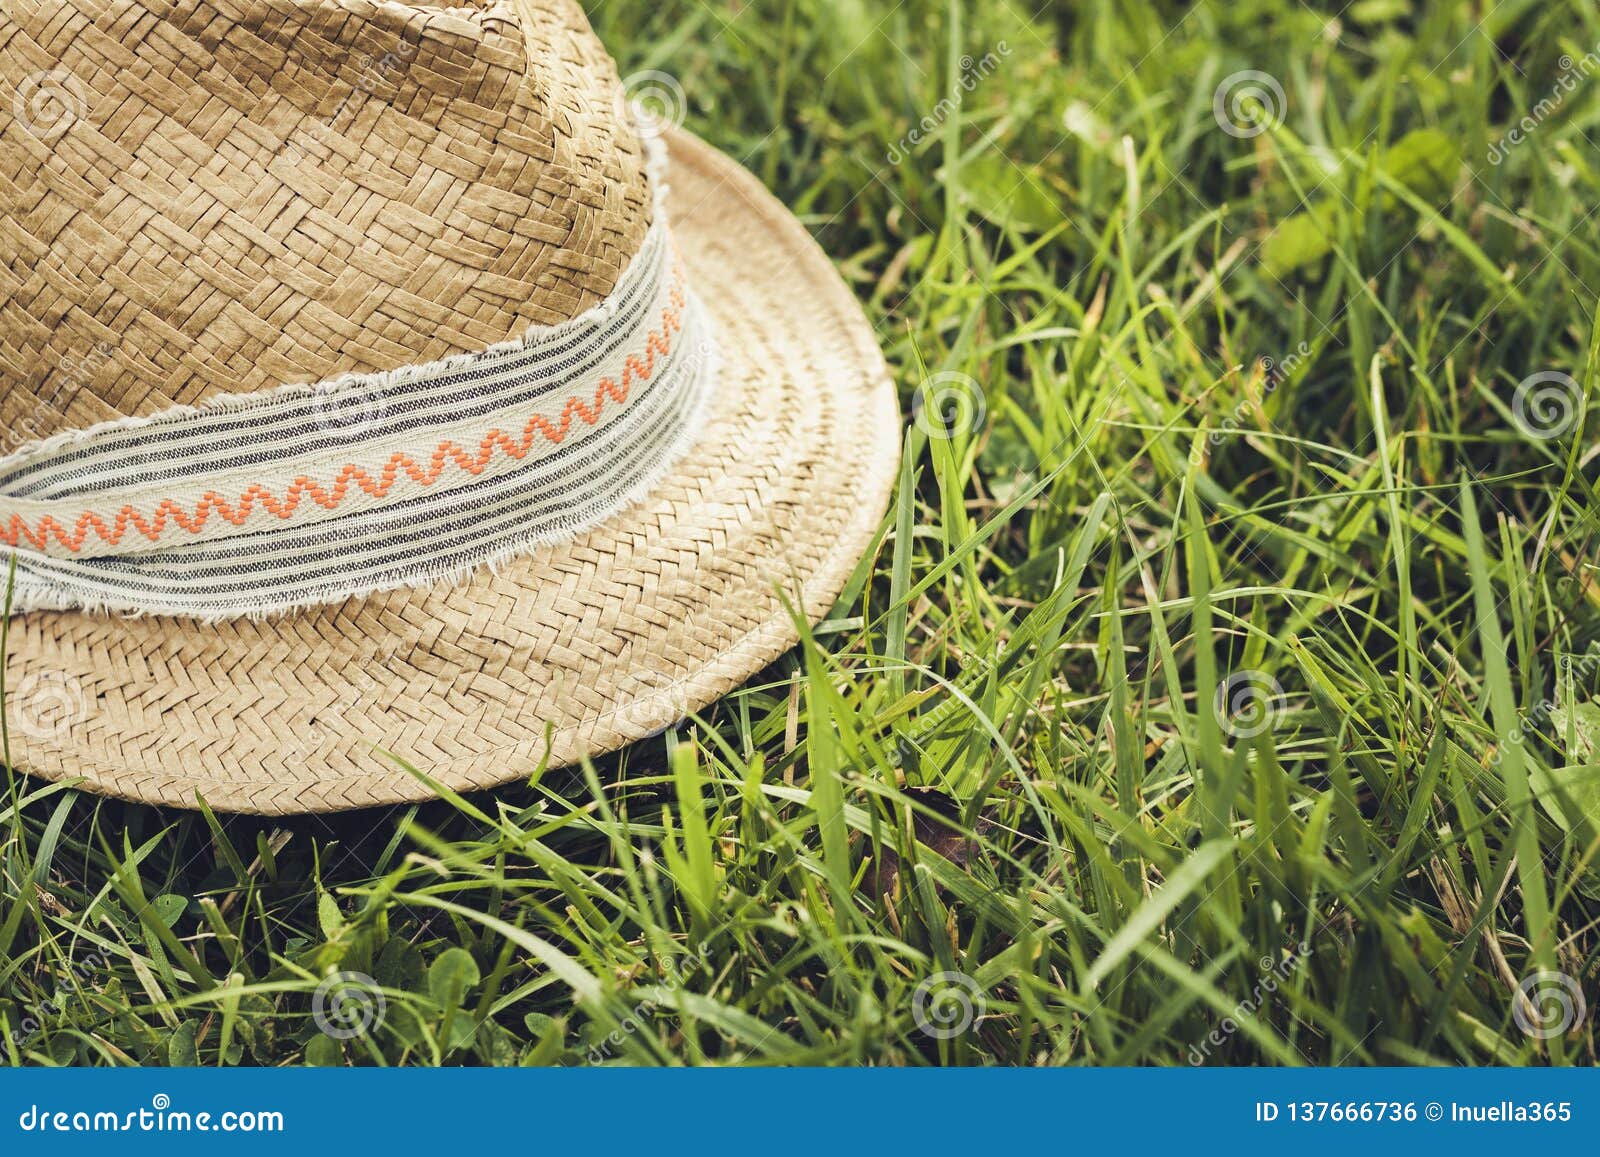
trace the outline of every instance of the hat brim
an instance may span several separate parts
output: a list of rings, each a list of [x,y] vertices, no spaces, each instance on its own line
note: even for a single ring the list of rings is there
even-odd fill
[[[882,522],[896,472],[900,426],[893,384],[861,306],[799,222],[739,165],[683,130],[669,130],[669,214],[690,280],[715,326],[722,362],[701,435],[660,486],[615,518],[561,546],[543,548],[451,587],[391,592],[275,619],[207,624],[168,618],[37,611],[11,618],[6,663],[8,729],[13,763],[22,771],[147,803],[264,814],[328,811],[425,799],[431,792],[400,760],[456,792],[489,788],[649,736],[749,679],[798,640],[792,607],[815,621],[828,611]]]

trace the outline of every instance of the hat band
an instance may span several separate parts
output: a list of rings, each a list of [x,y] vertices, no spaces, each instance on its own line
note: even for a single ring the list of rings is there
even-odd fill
[[[608,519],[651,488],[692,442],[716,361],[705,318],[685,281],[658,198],[656,217],[641,247],[608,297],[576,319],[483,351],[393,371],[236,396],[55,436],[0,459],[0,540],[16,551],[13,609],[98,609],[219,619],[328,604],[381,590],[464,578],[485,564],[570,538]]]

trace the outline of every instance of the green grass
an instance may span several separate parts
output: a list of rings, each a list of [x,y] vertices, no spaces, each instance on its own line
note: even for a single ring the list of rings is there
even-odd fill
[[[1600,13],[1575,1],[1123,3],[950,2],[604,0],[594,20],[627,74],[654,68],[682,79],[689,126],[742,160],[797,211],[836,259],[874,319],[906,400],[939,395],[907,433],[901,486],[880,542],[831,616],[791,655],[696,720],[590,768],[546,771],[525,788],[385,812],[279,821],[153,811],[16,778],[4,824],[0,1005],[10,1063],[1447,1064],[1593,1063],[1592,1021],[1544,1039],[1518,1027],[1513,994],[1522,979],[1559,971],[1600,999],[1600,591],[1593,562],[1600,504],[1591,457],[1600,251],[1600,71],[1588,76]],[[311,1008],[321,978],[339,970],[376,977],[385,1011],[369,1032],[341,1040],[318,1031]],[[1244,69],[1270,74],[1284,96],[1256,136],[1223,132],[1213,111],[1217,86]],[[1572,375],[1541,411],[1520,381],[1550,370]],[[353,1019],[371,993],[333,993]],[[1524,115],[1536,121],[1523,143],[1500,143]]]

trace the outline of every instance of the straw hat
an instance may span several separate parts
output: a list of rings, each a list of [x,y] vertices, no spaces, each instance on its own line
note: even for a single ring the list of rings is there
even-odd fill
[[[5,667],[10,758],[20,769],[137,801],[274,814],[385,804],[429,795],[400,759],[456,791],[490,787],[651,734],[745,681],[797,640],[791,605],[815,621],[830,608],[880,525],[895,472],[899,420],[887,369],[857,302],[803,228],[738,165],[682,130],[638,120],[624,102],[615,68],[572,0],[488,0],[476,7],[432,8],[379,0],[6,0],[0,14],[0,525],[16,563]]]

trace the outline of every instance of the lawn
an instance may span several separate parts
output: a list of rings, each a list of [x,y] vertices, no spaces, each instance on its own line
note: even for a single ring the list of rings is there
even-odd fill
[[[899,490],[879,540],[830,616],[782,661],[702,715],[590,767],[545,770],[521,788],[416,807],[280,821],[156,810],[11,777],[0,905],[0,1015],[8,1061],[32,1064],[1592,1064],[1600,892],[1600,585],[1593,561],[1600,509],[1592,442],[1600,247],[1600,10],[1567,0],[1176,3],[1000,0],[590,0],[593,19],[636,95],[740,159],[802,217],[864,301],[897,376],[908,420]]]

